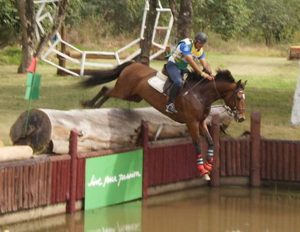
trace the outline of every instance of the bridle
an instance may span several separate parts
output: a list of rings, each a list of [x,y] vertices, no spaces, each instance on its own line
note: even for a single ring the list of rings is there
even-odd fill
[[[230,102],[234,101],[233,103],[233,107],[229,107],[229,106],[225,104],[224,107],[227,112],[230,116],[235,118],[238,116],[238,112],[243,111],[245,111],[245,108],[239,108],[238,106],[238,102],[243,99],[245,99],[244,89],[240,87],[233,91],[233,92],[229,98],[228,102]],[[214,87],[219,97],[219,98],[224,99],[224,98],[220,93],[217,88],[215,80],[213,80]],[[240,94],[241,96],[238,95]]]
[[[238,104],[240,100],[245,99],[244,89],[240,88],[237,88],[232,94],[229,99],[228,102],[232,102],[233,100],[233,107],[230,107],[226,105],[225,106],[226,109],[232,116],[237,117],[238,113],[242,111],[245,111],[245,108],[242,108],[238,107]],[[242,96],[239,96],[240,95]]]

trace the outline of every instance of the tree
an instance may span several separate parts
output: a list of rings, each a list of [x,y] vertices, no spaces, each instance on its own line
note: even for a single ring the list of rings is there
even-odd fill
[[[36,27],[35,18],[34,4],[33,0],[20,0],[16,2],[19,16],[21,24],[21,32],[22,58],[21,64],[20,64],[18,69],[18,73],[24,73],[29,65],[35,49],[36,40],[34,32],[34,28]]]
[[[43,49],[48,42],[55,34],[59,28],[64,19],[69,0],[62,0],[58,2],[58,8],[51,31],[46,34],[41,36],[41,40],[37,42],[35,35],[35,30],[36,25],[35,18],[35,13],[34,4],[33,0],[18,0],[16,2],[20,19],[21,25],[22,41],[21,39],[22,51],[22,60],[20,65],[18,69],[18,73],[24,73],[30,64],[32,57],[39,57]]]
[[[173,30],[173,33],[175,37],[175,41],[179,41],[181,39],[186,38],[191,36],[192,28],[192,17],[193,13],[192,0],[180,0],[180,4],[175,0],[169,0],[169,3],[172,13],[174,17],[174,26],[175,30]]]
[[[156,15],[156,9],[158,1],[156,0],[149,0],[149,11],[147,16],[146,27],[144,34],[144,38],[141,42],[141,53],[139,59],[140,62],[144,64],[149,65],[149,60],[151,49],[152,42],[152,38],[154,27]]]
[[[288,1],[280,0],[257,0],[252,2],[252,4],[249,3],[251,8],[260,10],[253,10],[253,14],[251,18],[253,19],[252,23],[256,29],[262,34],[266,45],[269,46],[273,43],[276,42],[288,41],[294,34],[296,30],[299,30],[300,20],[299,12],[300,8],[299,4],[299,0],[292,0]]]
[[[192,0],[181,0],[180,7],[179,15],[178,17],[177,34],[179,38],[186,38],[191,36],[192,22]]]

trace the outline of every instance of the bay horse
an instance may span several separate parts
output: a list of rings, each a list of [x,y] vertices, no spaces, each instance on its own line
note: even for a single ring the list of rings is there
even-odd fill
[[[82,102],[82,106],[98,108],[107,100],[111,97],[131,101],[139,102],[143,99],[155,108],[172,119],[180,123],[185,123],[191,136],[197,156],[197,167],[201,175],[204,179],[209,180],[209,174],[213,167],[214,144],[212,138],[204,121],[209,114],[212,103],[219,99],[223,99],[233,115],[236,121],[241,122],[245,120],[245,96],[244,91],[246,80],[243,84],[240,80],[236,83],[229,70],[218,70],[214,80],[207,80],[200,76],[195,72],[189,72],[188,77],[175,102],[178,113],[174,114],[166,113],[165,108],[168,97],[153,88],[148,84],[148,79],[154,76],[157,72],[155,69],[137,62],[130,61],[122,64],[110,70],[103,70],[97,71],[90,77],[81,82],[81,86],[86,87],[90,87],[106,83],[117,80],[113,88],[103,87],[97,95],[91,100]],[[208,144],[208,148],[206,161],[201,153],[200,142],[200,135],[204,136]]]

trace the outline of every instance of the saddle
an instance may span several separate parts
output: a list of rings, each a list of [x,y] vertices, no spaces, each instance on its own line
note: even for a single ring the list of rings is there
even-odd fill
[[[155,76],[151,77],[148,81],[148,84],[153,88],[159,92],[165,95],[169,95],[170,90],[173,84],[172,80],[170,79],[166,69],[166,65],[164,65],[162,70],[157,72]]]

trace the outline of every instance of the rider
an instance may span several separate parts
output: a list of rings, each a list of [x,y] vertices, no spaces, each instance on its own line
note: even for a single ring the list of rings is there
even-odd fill
[[[183,74],[187,69],[188,63],[192,67],[194,71],[198,73],[204,78],[210,80],[214,80],[210,66],[204,57],[206,57],[203,48],[204,45],[207,41],[207,36],[204,32],[200,32],[195,35],[194,41],[188,38],[181,40],[178,44],[176,48],[170,56],[166,65],[166,69],[173,83],[172,87],[170,91],[170,95],[166,107],[166,112],[173,113],[177,113],[177,110],[175,109],[174,102],[180,90],[183,85]],[[199,60],[205,71],[205,72],[201,70],[201,68],[198,64]]]

